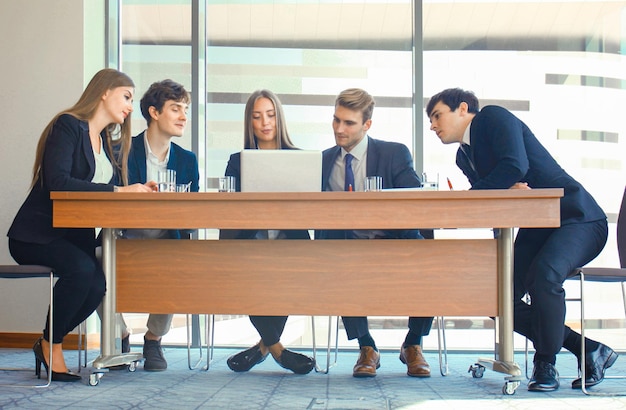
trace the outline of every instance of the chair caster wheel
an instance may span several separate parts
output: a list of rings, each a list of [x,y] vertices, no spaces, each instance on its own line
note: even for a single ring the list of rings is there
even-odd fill
[[[93,373],[89,375],[89,379],[88,382],[90,386],[97,386],[99,383],[101,376],[102,378],[102,373]]]
[[[511,395],[515,394],[517,387],[519,387],[520,383],[519,381],[516,381],[512,382],[505,382],[505,383],[502,389],[502,393],[505,395]]]

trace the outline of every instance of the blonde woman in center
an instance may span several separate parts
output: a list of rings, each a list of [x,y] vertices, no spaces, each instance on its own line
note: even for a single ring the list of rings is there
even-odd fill
[[[280,341],[288,316],[250,316],[250,320],[259,333],[261,340],[253,346],[230,357],[227,361],[229,368],[236,372],[244,372],[264,361],[270,353],[274,359],[280,366],[297,374],[307,374],[315,367],[315,360],[305,355],[286,349]],[[245,108],[244,131],[244,149],[297,149],[289,138],[282,107],[279,99],[274,93],[268,90],[257,90],[250,95]],[[305,230],[241,230],[239,231],[220,231],[220,239],[310,239],[309,233]],[[241,191],[240,153],[233,153],[230,158],[224,175],[236,177],[237,191]]]

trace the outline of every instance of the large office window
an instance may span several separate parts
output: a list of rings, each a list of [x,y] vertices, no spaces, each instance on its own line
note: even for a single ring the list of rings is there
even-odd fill
[[[346,87],[366,88],[377,100],[371,135],[419,148],[424,171],[452,181],[455,189],[465,189],[469,185],[454,163],[456,146],[443,146],[429,129],[422,107],[429,96],[445,88],[460,87],[475,91],[482,104],[504,105],[525,121],[568,172],[584,183],[608,214],[611,229],[609,243],[595,263],[617,264],[614,223],[626,180],[624,169],[626,124],[617,113],[626,101],[626,1],[577,0],[544,2],[516,0],[469,1],[423,0],[354,1],[312,0],[308,1],[206,0],[205,18],[206,34],[206,90],[206,116],[201,126],[206,136],[198,153],[203,176],[222,176],[229,155],[243,148],[243,110],[248,95],[256,89],[267,88],[277,93],[283,103],[289,130],[296,145],[306,149],[323,149],[334,145],[331,124],[334,96]],[[169,77],[186,85],[193,93],[192,84],[194,15],[191,0],[121,0],[121,66],[136,81],[138,98],[152,81]],[[448,318],[446,324],[462,336],[449,342],[451,348],[489,348],[492,342],[491,321],[484,318]],[[371,318],[379,346],[396,346],[404,335],[406,323],[403,318]],[[235,338],[225,339],[218,333],[218,341],[229,344],[248,344],[255,336],[245,316],[223,321],[244,331],[222,333],[238,334]],[[286,342],[308,344],[308,321],[296,317]],[[597,318],[620,319],[620,312],[607,298],[592,301]],[[194,136],[190,126],[178,143],[191,150]],[[463,329],[486,335],[474,345],[470,345]],[[140,115],[134,114],[134,130],[138,132],[146,126]],[[468,303],[480,303],[480,296],[468,295]],[[437,346],[434,335],[426,341],[427,347]],[[422,16],[421,24],[414,24],[414,16]],[[599,328],[610,322],[598,320]]]

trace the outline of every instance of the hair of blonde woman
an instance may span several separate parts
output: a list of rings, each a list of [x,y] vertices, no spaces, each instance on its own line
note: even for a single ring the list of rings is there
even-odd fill
[[[372,118],[375,102],[374,98],[364,90],[357,88],[350,88],[341,92],[337,97],[335,103],[335,107],[339,106],[347,108],[353,111],[361,111],[364,123]]]
[[[107,91],[120,87],[135,87],[131,78],[126,74],[114,69],[107,68],[101,70],[94,75],[78,100],[73,106],[60,112],[50,121],[41,134],[37,145],[35,161],[33,167],[33,176],[31,187],[40,179],[43,184],[42,165],[46,142],[58,118],[64,114],[69,114],[82,121],[87,121],[94,117],[100,105],[103,96]],[[113,164],[115,170],[120,173],[123,184],[128,185],[127,161],[131,142],[131,115],[129,114],[121,125],[114,123],[109,124],[104,131],[105,136],[104,147]],[[120,145],[119,151],[115,155],[113,147]]]
[[[261,89],[253,92],[249,97],[245,106],[244,121],[244,149],[257,149],[257,143],[252,122],[253,109],[256,101],[261,98],[266,98],[270,100],[274,106],[276,117],[277,139],[276,143],[277,149],[288,148],[296,148],[291,140],[288,133],[282,105],[278,97],[273,92],[266,89]]]

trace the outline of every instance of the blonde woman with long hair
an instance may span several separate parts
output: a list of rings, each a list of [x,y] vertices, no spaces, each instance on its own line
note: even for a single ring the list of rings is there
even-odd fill
[[[133,110],[134,82],[125,74],[113,69],[103,69],[93,77],[77,102],[71,107],[54,116],[41,134],[37,147],[30,192],[17,214],[8,232],[10,253],[17,263],[45,265],[54,269],[59,279],[55,284],[53,314],[54,326],[52,340],[49,340],[49,324],[47,319],[42,336],[35,343],[36,374],[40,377],[42,363],[47,372],[52,372],[52,381],[75,382],[81,377],[69,371],[64,360],[62,346],[63,338],[94,311],[102,299],[106,287],[104,273],[94,254],[97,242],[94,229],[76,229],[52,228],[52,212],[51,191],[103,191],[150,192],[156,190],[155,181],[127,186],[127,160],[131,139],[130,117]],[[50,368],[49,348],[52,342],[52,368]],[[117,187],[113,181],[121,181]]]
[[[315,360],[311,357],[286,349],[282,344],[280,339],[287,321],[288,316],[250,316],[250,319],[262,339],[255,345],[232,356],[227,359],[227,364],[231,370],[238,372],[245,372],[264,360],[270,354],[280,366],[297,374],[307,374],[315,367]],[[245,108],[244,119],[244,149],[297,149],[292,142],[288,133],[281,103],[277,96],[269,90],[264,89],[253,92],[249,97]],[[311,239],[307,230],[264,231],[247,230],[240,231],[220,231],[220,238],[251,239]],[[233,153],[229,160],[224,175],[236,177],[237,191],[240,191],[240,153]],[[258,210],[261,215],[263,210]]]

